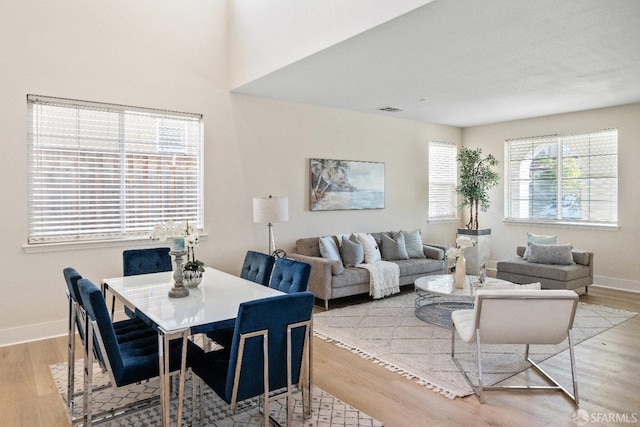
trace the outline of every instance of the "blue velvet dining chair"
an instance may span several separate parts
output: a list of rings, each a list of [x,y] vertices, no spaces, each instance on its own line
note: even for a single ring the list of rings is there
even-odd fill
[[[171,271],[173,270],[169,247],[160,247],[156,248],[132,249],[123,251],[123,275],[128,276],[161,272]]]
[[[269,282],[274,264],[276,260],[274,256],[271,255],[253,251],[247,251],[243,264],[240,275],[242,278],[267,286]]]
[[[310,393],[310,370],[309,361],[311,353],[312,313],[314,302],[314,295],[310,292],[298,292],[242,303],[239,308],[229,352],[212,351],[208,352],[198,348],[189,354],[192,371],[199,377],[234,410],[238,402],[260,395],[264,404],[265,426],[269,426],[269,402],[287,396],[287,425],[292,425],[291,421],[293,408],[292,395],[294,385],[303,391],[303,403],[308,408]],[[285,391],[274,396],[269,394],[277,390]],[[310,412],[305,408],[305,414]]]
[[[125,340],[120,340],[109,313],[103,294],[97,286],[87,279],[79,279],[77,283],[81,301],[81,310],[85,312],[86,324],[85,354],[84,407],[84,425],[91,425],[94,417],[103,417],[125,409],[138,410],[158,403],[158,399],[150,399],[128,405],[124,408],[111,409],[99,414],[94,414],[91,407],[93,366],[94,354],[109,375],[112,387],[118,388],[159,376],[159,348],[157,332],[147,326],[147,335]],[[186,369],[186,352],[183,346],[196,347],[189,341],[185,339],[171,341],[168,352],[170,373]],[[182,396],[180,396],[178,413],[182,412]]]
[[[159,247],[155,248],[149,248],[124,250],[122,254],[123,276],[130,276],[162,272],[173,271],[173,266],[169,247]],[[129,317],[134,317],[134,313],[125,305],[124,310]],[[111,313],[112,317],[114,316],[115,306],[115,296],[113,296],[111,303],[112,304]]]
[[[274,258],[275,264],[268,283],[268,287],[287,293],[302,292],[307,290],[311,267],[309,264],[302,262],[286,258]],[[215,330],[208,333],[207,337],[223,348],[228,350],[230,346],[233,334],[233,323],[222,325]]]
[[[75,390],[75,335],[77,331],[83,346],[85,342],[86,326],[85,310],[83,310],[83,306],[78,286],[78,282],[82,277],[75,268],[68,267],[63,270],[64,277],[67,287],[67,294],[69,302],[68,337],[68,364],[67,387],[67,401],[72,420],[74,417],[74,403],[76,395]],[[113,323],[113,326],[118,342],[125,342],[138,339],[157,336],[157,334],[138,319],[134,318],[120,321]]]
[[[271,255],[254,251],[247,251],[240,274],[240,277],[268,287],[272,271],[276,258]],[[216,330],[207,333],[207,337],[211,340],[216,342],[223,347],[227,347],[230,344],[235,320],[231,320],[217,325]]]

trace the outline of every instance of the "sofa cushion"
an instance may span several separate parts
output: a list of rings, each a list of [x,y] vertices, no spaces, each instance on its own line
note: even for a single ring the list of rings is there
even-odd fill
[[[318,257],[322,257],[319,248],[319,237],[314,237],[312,238],[301,238],[296,241],[296,253],[307,256]]]
[[[574,264],[572,253],[572,244],[544,244],[530,243],[528,247],[529,249],[529,254],[528,261],[532,263],[543,264],[547,264],[570,265]]]
[[[369,284],[369,273],[366,269],[355,267],[346,267],[341,275],[332,276],[331,281],[331,288],[340,288],[352,286],[362,284],[364,283]]]
[[[404,236],[402,232],[394,232],[396,233],[384,234],[381,237],[381,242],[380,251],[383,260],[405,260],[409,258],[406,248]]]
[[[359,240],[356,236],[352,234],[348,239],[343,236],[342,239],[342,243],[341,247],[343,264],[348,267],[363,263],[364,258],[364,254],[363,247]]]
[[[372,235],[368,233],[360,233],[356,236],[362,245],[364,252],[364,263],[372,263],[378,261],[382,259],[378,244]]]
[[[527,233],[527,246],[523,255],[523,259],[528,259],[530,251],[529,247],[528,247],[530,243],[547,244],[557,244],[558,235],[540,235],[532,233]]]
[[[435,261],[432,259],[423,258],[421,259],[397,260],[393,262],[399,266],[399,271],[400,277],[420,275],[425,275],[436,272],[442,273],[444,268],[443,263]]]
[[[502,260],[497,262],[497,271],[500,273],[509,273],[521,276],[526,276],[534,278],[541,278],[555,280],[565,282],[590,276],[590,268],[579,264],[565,265],[537,264],[521,258],[514,258],[512,259]]]
[[[412,231],[402,231],[403,236],[404,236],[406,251],[409,258],[425,258],[420,228]]]

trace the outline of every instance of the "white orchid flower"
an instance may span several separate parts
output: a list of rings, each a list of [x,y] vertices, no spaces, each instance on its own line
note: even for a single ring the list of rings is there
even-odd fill
[[[192,248],[196,246],[199,242],[199,234],[196,230],[196,232],[192,232],[192,233],[185,236],[185,243],[187,247],[191,247]]]

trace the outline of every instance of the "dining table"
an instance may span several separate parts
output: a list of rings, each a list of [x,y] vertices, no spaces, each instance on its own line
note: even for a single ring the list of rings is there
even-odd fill
[[[221,325],[227,325],[236,318],[240,304],[246,302],[283,294],[283,292],[207,266],[203,274],[203,279],[199,286],[188,288],[189,292],[187,296],[179,298],[169,297],[169,291],[174,285],[173,271],[103,279],[101,283],[103,294],[110,293],[146,323],[158,332],[160,399],[162,426],[171,425],[170,409],[169,364],[169,344],[171,340],[182,339],[182,360],[179,378],[177,426],[181,426],[184,397],[184,388],[186,368],[187,339],[193,335],[208,332]]]

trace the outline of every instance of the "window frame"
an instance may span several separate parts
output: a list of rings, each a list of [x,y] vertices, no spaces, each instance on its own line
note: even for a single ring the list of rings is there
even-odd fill
[[[591,131],[509,139],[505,140],[504,149],[504,156],[505,160],[504,169],[505,182],[504,189],[504,222],[508,224],[526,224],[552,227],[575,228],[583,228],[609,230],[617,230],[619,218],[619,201],[618,197],[619,187],[619,147],[618,130],[613,128]],[[613,219],[607,220],[595,220],[591,219],[593,212],[588,202],[579,202],[582,210],[586,204],[589,219],[583,220],[572,218],[568,215],[563,215],[564,201],[561,209],[557,210],[557,200],[564,199],[568,194],[563,191],[563,163],[573,157],[579,157],[588,158],[590,162],[596,155],[591,154],[591,139],[600,135],[604,135],[611,132],[615,133],[615,150],[604,154],[615,159],[615,175],[608,178],[615,179],[615,195],[612,201],[614,210]],[[555,153],[561,153],[562,162],[556,160],[555,176],[556,176],[555,190],[556,218],[532,217],[530,212],[528,219],[512,215],[514,208],[512,203],[516,200],[512,193],[513,187],[521,178],[511,177],[513,145],[522,142],[529,144],[533,147],[543,147],[550,144],[556,144]],[[570,141],[578,138],[583,138],[588,141],[590,154],[585,156],[577,156],[570,153]],[[599,178],[597,173],[590,171],[581,179],[589,185]],[[531,204],[533,199],[530,194],[527,204]],[[529,157],[529,161],[534,162],[533,157]],[[529,165],[528,173],[533,166]],[[521,163],[526,160],[523,156]],[[534,181],[529,177],[529,182]],[[527,210],[532,210],[531,205]],[[523,180],[524,184],[528,180]]]
[[[85,247],[121,245],[126,242],[145,239],[148,243],[153,225],[159,222],[188,220],[203,234],[204,212],[203,205],[203,116],[198,114],[28,94],[27,98],[28,118],[28,235],[25,250],[31,252],[72,245]],[[180,148],[173,141],[169,141],[169,151],[160,131],[162,120],[168,120],[172,128],[178,123],[184,124],[185,133],[180,135]],[[99,213],[100,208],[86,206],[89,195],[94,196],[96,206],[107,206],[108,213]],[[106,233],[101,231],[97,218],[109,217]],[[80,117],[86,114],[95,120],[91,121],[73,120],[73,113]],[[57,211],[63,209],[69,212],[67,217]],[[46,183],[47,179],[56,182],[55,186]],[[194,194],[196,199],[190,199],[186,194]],[[63,167],[63,159],[66,154],[67,164]],[[90,170],[85,175],[81,169]],[[96,185],[107,180],[108,184]],[[90,214],[83,218],[83,211]]]

